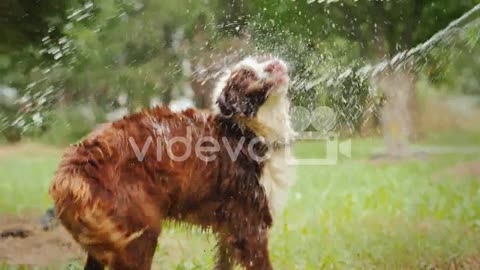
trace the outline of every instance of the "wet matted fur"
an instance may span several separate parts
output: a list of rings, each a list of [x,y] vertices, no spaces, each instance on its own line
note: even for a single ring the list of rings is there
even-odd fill
[[[290,126],[289,112],[287,67],[282,61],[275,59],[261,61],[254,58],[247,58],[230,70],[218,84],[215,96],[218,106],[213,114],[192,109],[177,113],[162,107],[143,111],[97,129],[80,143],[69,148],[64,155],[50,189],[60,221],[89,254],[85,269],[94,270],[108,266],[112,269],[149,269],[161,229],[162,221],[171,220],[189,223],[212,229],[218,235],[218,245],[216,269],[233,269],[233,265],[237,263],[247,269],[272,269],[268,252],[268,232],[272,224],[275,213],[279,212],[284,201],[286,188],[294,181],[288,168],[289,148],[294,133]]]

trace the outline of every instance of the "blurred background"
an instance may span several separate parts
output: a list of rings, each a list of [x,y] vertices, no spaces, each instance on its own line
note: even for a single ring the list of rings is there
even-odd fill
[[[277,269],[480,269],[480,157],[480,0],[406,0],[402,1],[310,0],[261,1],[255,0],[87,0],[58,1],[1,0],[0,5],[0,269],[39,267],[81,269],[83,255],[61,228],[43,232],[38,218],[51,203],[47,190],[64,146],[79,140],[100,123],[112,121],[145,108],[162,105],[178,110],[190,107],[210,109],[212,88],[225,69],[247,55],[272,54],[289,62],[291,79],[292,120],[297,131],[334,135],[341,141],[351,140],[351,152],[338,158],[335,166],[298,166],[297,184],[292,190],[287,208],[273,228],[271,245],[273,262]],[[210,269],[212,264],[214,242],[201,232],[172,227],[166,229],[156,255],[154,269]],[[324,157],[325,141],[299,140],[294,147],[298,158]]]

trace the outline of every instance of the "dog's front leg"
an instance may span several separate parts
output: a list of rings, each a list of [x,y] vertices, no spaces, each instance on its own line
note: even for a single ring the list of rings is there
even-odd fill
[[[233,251],[231,247],[228,243],[226,239],[222,237],[219,237],[217,244],[216,262],[214,270],[234,270]]]
[[[235,263],[237,263],[247,270],[272,270],[272,266],[270,261],[268,247],[268,230],[254,229],[252,230],[240,230],[221,237],[217,246],[217,260],[214,270],[232,270]]]
[[[233,245],[237,247],[235,251],[236,258],[243,267],[248,270],[272,270],[272,268],[269,256],[268,245],[268,241],[265,233],[259,234],[252,234],[237,240],[237,242]]]

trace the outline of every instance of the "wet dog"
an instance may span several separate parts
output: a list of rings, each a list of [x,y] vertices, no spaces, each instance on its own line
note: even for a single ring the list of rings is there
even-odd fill
[[[88,136],[80,143],[69,148],[64,155],[50,189],[50,194],[54,200],[58,217],[63,225],[88,253],[85,269],[92,270],[108,266],[112,269],[150,269],[162,222],[168,220],[193,224],[213,230],[219,238],[215,269],[232,269],[236,263],[247,269],[271,269],[268,248],[268,232],[275,214],[279,212],[285,200],[287,187],[294,181],[288,168],[289,148],[294,133],[290,125],[287,93],[289,81],[286,64],[277,59],[259,60],[255,58],[246,58],[231,69],[219,82],[215,90],[216,108],[214,114],[191,109],[176,114],[167,108],[159,107],[131,115],[121,120],[103,126]]]

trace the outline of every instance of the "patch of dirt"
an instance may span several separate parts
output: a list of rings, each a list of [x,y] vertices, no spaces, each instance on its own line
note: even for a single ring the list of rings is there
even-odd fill
[[[447,173],[453,176],[462,177],[472,177],[470,176],[477,177],[480,181],[480,161],[468,161],[470,162],[466,162],[455,165],[457,166],[452,167],[447,170]]]
[[[65,264],[71,262],[72,260],[84,258],[84,253],[62,226],[58,226],[57,228],[50,231],[43,231],[39,221],[39,215],[14,216],[0,215],[0,264],[5,263],[9,265],[44,266],[52,266]]]
[[[429,159],[429,154],[424,151],[415,151],[417,152],[413,152],[408,155],[404,156],[394,156],[384,153],[384,152],[372,154],[370,158],[368,159],[364,159],[360,160],[360,162],[373,165],[389,165],[394,164],[411,161],[418,161],[423,162]]]

